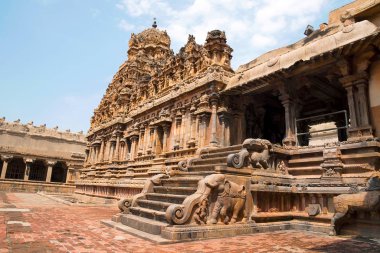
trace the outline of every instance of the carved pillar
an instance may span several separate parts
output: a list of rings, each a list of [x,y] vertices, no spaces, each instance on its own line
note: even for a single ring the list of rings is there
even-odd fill
[[[142,155],[143,151],[144,140],[145,130],[143,126],[140,127],[140,128],[138,140],[138,149],[137,154],[138,156]]]
[[[217,93],[213,93],[210,97],[211,111],[211,127],[210,142],[210,146],[216,146],[218,145],[217,136],[217,108],[219,97]]]
[[[166,124],[164,124],[163,126],[162,124],[163,134],[163,148],[162,153],[164,153],[168,151],[167,146],[167,140],[170,130],[170,125]]]
[[[101,143],[99,157],[98,161],[101,162],[105,161],[104,160],[104,150],[105,142],[104,138],[101,138]]]
[[[8,166],[9,161],[12,159],[12,156],[2,156],[3,163],[2,168],[1,175],[1,179],[5,179],[6,178],[6,174]]]
[[[130,137],[131,143],[131,151],[130,160],[133,161],[134,161],[136,155],[136,151],[137,145],[138,136],[132,136]]]
[[[74,180],[73,176],[75,172],[74,168],[68,167],[66,176],[66,180],[65,183],[73,182]]]
[[[175,117],[175,130],[174,128],[175,133],[173,147],[174,150],[178,150],[180,147],[180,130],[182,119],[182,114],[178,111]]]
[[[47,171],[46,182],[51,182],[52,172],[53,167],[55,163],[56,162],[50,161],[47,162],[48,167]]]
[[[223,146],[230,146],[230,139],[229,126],[228,117],[227,113],[225,109],[224,109],[219,112],[218,111],[220,121],[221,123],[221,128],[220,141],[220,145]]]
[[[283,140],[283,145],[289,146],[293,146],[296,145],[295,126],[296,110],[295,106],[296,107],[294,99],[295,99],[290,90],[290,89],[289,85],[282,84],[280,87],[280,99],[285,111],[285,122],[286,132],[285,137]]]
[[[365,139],[373,137],[372,132],[372,127],[370,123],[369,117],[368,96],[368,76],[365,72],[361,72],[353,75],[347,75],[339,80],[347,92],[347,98],[350,117],[350,126],[348,130],[349,140],[358,140]]]
[[[196,115],[194,114],[195,108],[192,107],[190,110],[189,117],[189,129],[190,127],[189,134],[189,138],[187,142],[187,146],[190,148],[195,147],[195,143],[196,129]]]
[[[115,149],[113,157],[115,160],[119,160],[119,152],[120,146],[119,148],[120,144],[120,133],[117,133],[116,136],[116,140]]]
[[[207,130],[207,122],[208,122],[210,118],[210,114],[208,113],[202,113],[200,116],[200,134],[199,147],[204,147],[206,144]]]
[[[186,109],[182,109],[181,112],[182,117],[181,118],[180,139],[179,137],[179,148],[182,149],[186,147],[185,138],[185,136],[187,132],[187,125],[188,127],[187,120]]]
[[[109,142],[110,142],[109,154],[108,157],[109,157],[108,162],[111,163],[112,163],[115,149],[116,141],[116,137],[114,136],[112,136]]]
[[[29,180],[30,168],[31,164],[33,163],[33,159],[24,159],[25,164],[24,179],[22,180],[27,181]]]

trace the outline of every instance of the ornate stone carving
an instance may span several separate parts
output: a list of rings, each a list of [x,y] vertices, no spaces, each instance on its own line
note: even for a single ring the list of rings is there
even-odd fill
[[[153,189],[154,185],[158,185],[161,183],[161,179],[169,177],[165,174],[158,174],[146,180],[143,189],[141,193],[137,194],[132,198],[124,198],[119,201],[118,206],[121,212],[128,213],[130,207],[136,206],[136,204],[138,199],[145,199],[145,194],[153,192]]]
[[[215,202],[208,205],[214,204],[214,208],[210,211],[212,214],[209,223],[211,224],[215,224],[218,218],[222,217],[223,221],[234,223],[241,215],[245,221],[246,215],[243,211],[245,204],[245,195],[246,197],[245,187],[237,184],[226,179],[225,175],[221,174],[211,174],[198,182],[198,187],[196,192],[186,198],[182,204],[173,204],[168,207],[166,211],[166,218],[169,223],[179,225],[187,223],[191,221],[191,217],[193,213],[198,213],[193,217],[195,222],[201,224],[205,219],[204,214],[200,217],[200,213],[204,212],[206,207],[206,202],[202,202],[207,199],[209,203],[211,194],[217,194],[217,198]],[[197,212],[193,212],[194,208],[198,205]]]
[[[333,198],[335,213],[331,221],[332,229],[330,233],[332,235],[336,235],[339,231],[342,225],[350,218],[350,214],[355,211],[361,210],[368,211],[376,211],[380,210],[380,172],[374,172],[367,182],[367,185],[363,192],[356,193],[350,194],[342,194],[337,196]]]
[[[219,184],[217,189],[219,192],[216,202],[211,215],[210,224],[216,224],[220,216],[221,221],[226,224],[230,223],[232,224],[236,222],[240,214],[243,213],[243,221],[247,220],[246,219],[246,215],[244,211],[246,196],[246,190],[244,186],[236,184],[236,183],[226,180],[221,184]]]
[[[243,148],[240,152],[236,154],[232,154],[228,155],[227,160],[227,165],[231,167],[237,168],[241,168],[250,164],[253,168],[260,169],[265,169],[269,168],[268,161],[270,157],[270,152],[272,145],[268,140],[260,139],[246,139],[243,143]]]
[[[207,223],[207,219],[209,214],[208,205],[208,199],[203,199],[200,203],[198,208],[195,210],[194,215],[194,221],[198,224],[205,224]]]

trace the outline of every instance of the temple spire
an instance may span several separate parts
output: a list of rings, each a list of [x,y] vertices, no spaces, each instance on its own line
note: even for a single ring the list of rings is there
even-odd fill
[[[153,28],[157,28],[157,25],[156,18],[153,18],[153,22],[152,26]]]

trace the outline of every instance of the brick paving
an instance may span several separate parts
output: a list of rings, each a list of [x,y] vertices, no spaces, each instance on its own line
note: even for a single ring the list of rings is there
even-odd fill
[[[286,231],[248,235],[229,238],[207,240],[166,245],[158,245],[151,242],[102,225],[100,220],[109,218],[118,211],[116,207],[98,207],[68,206],[35,194],[19,193],[0,193],[0,207],[28,208],[31,212],[0,212],[0,253],[5,252],[135,252],[236,252],[242,253],[247,252],[360,252],[380,252],[380,243],[368,239],[349,237],[330,237],[326,235],[308,232],[292,231]],[[22,221],[20,222],[11,222],[7,221]]]

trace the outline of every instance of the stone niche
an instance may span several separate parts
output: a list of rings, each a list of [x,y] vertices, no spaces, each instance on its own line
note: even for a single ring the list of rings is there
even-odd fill
[[[312,125],[309,126],[309,130],[310,134],[309,143],[310,146],[315,146],[322,145],[326,143],[330,143],[337,142],[338,140],[338,130],[336,125],[335,122],[326,122],[324,123],[320,123]]]

